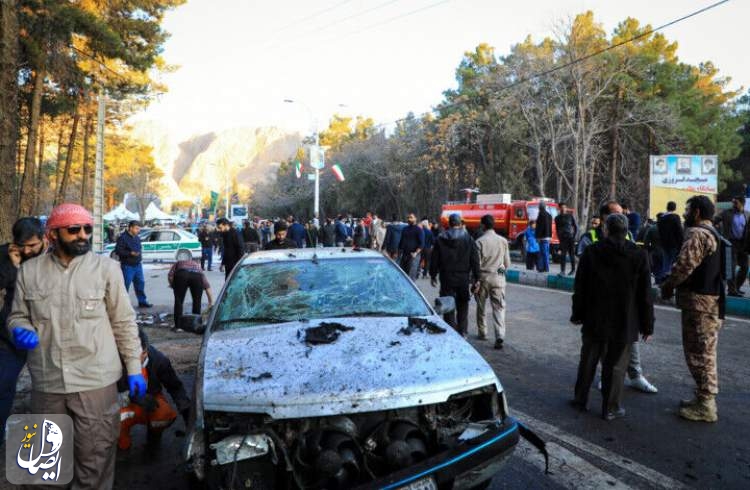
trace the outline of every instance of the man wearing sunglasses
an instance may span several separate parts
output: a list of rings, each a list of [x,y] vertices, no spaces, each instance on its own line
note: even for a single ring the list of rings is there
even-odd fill
[[[125,365],[131,398],[138,399],[146,393],[146,382],[141,372],[141,348],[133,309],[117,263],[109,258],[91,253],[90,244],[93,221],[89,212],[78,204],[63,204],[53,209],[47,223],[47,234],[53,252],[23,263],[18,272],[15,295],[7,327],[15,347],[28,352],[27,362],[32,379],[31,412],[67,414],[73,419],[75,452],[73,488],[111,489],[114,482],[116,447],[120,427],[117,382]]]
[[[44,234],[44,227],[38,219],[31,217],[20,218],[13,226],[12,231],[13,242],[0,246],[0,447],[4,440],[4,434],[5,424],[11,410],[16,390],[17,378],[26,360],[26,351],[16,348],[5,326],[7,317],[10,313],[15,290],[15,286],[18,269],[22,263],[41,254],[46,248],[46,240]]]

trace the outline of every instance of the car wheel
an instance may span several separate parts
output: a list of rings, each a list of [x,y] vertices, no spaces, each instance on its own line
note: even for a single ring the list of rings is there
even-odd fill
[[[176,259],[179,261],[191,260],[192,259],[192,255],[190,251],[186,250],[180,250],[177,254]]]

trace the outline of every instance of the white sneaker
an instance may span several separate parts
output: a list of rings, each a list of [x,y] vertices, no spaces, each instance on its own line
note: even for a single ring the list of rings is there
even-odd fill
[[[646,393],[657,393],[658,389],[652,384],[643,376],[638,376],[637,378],[631,379],[628,377],[625,378],[625,385]]]

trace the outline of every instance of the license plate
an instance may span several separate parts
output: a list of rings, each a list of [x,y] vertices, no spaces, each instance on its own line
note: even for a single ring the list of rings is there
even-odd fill
[[[428,476],[415,481],[407,485],[400,487],[399,486],[399,490],[437,490],[438,488],[436,483],[434,477]]]

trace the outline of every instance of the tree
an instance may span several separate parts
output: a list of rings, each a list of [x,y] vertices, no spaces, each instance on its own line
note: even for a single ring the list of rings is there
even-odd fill
[[[0,193],[0,210],[7,210],[0,213],[0,240],[6,241],[10,239],[12,222],[12,213],[7,211],[14,209],[14,199],[15,193],[11,192],[15,178],[15,164],[18,134],[18,95],[17,84],[18,62],[18,37],[17,0],[1,0],[0,5],[0,181],[4,183],[4,191]]]

